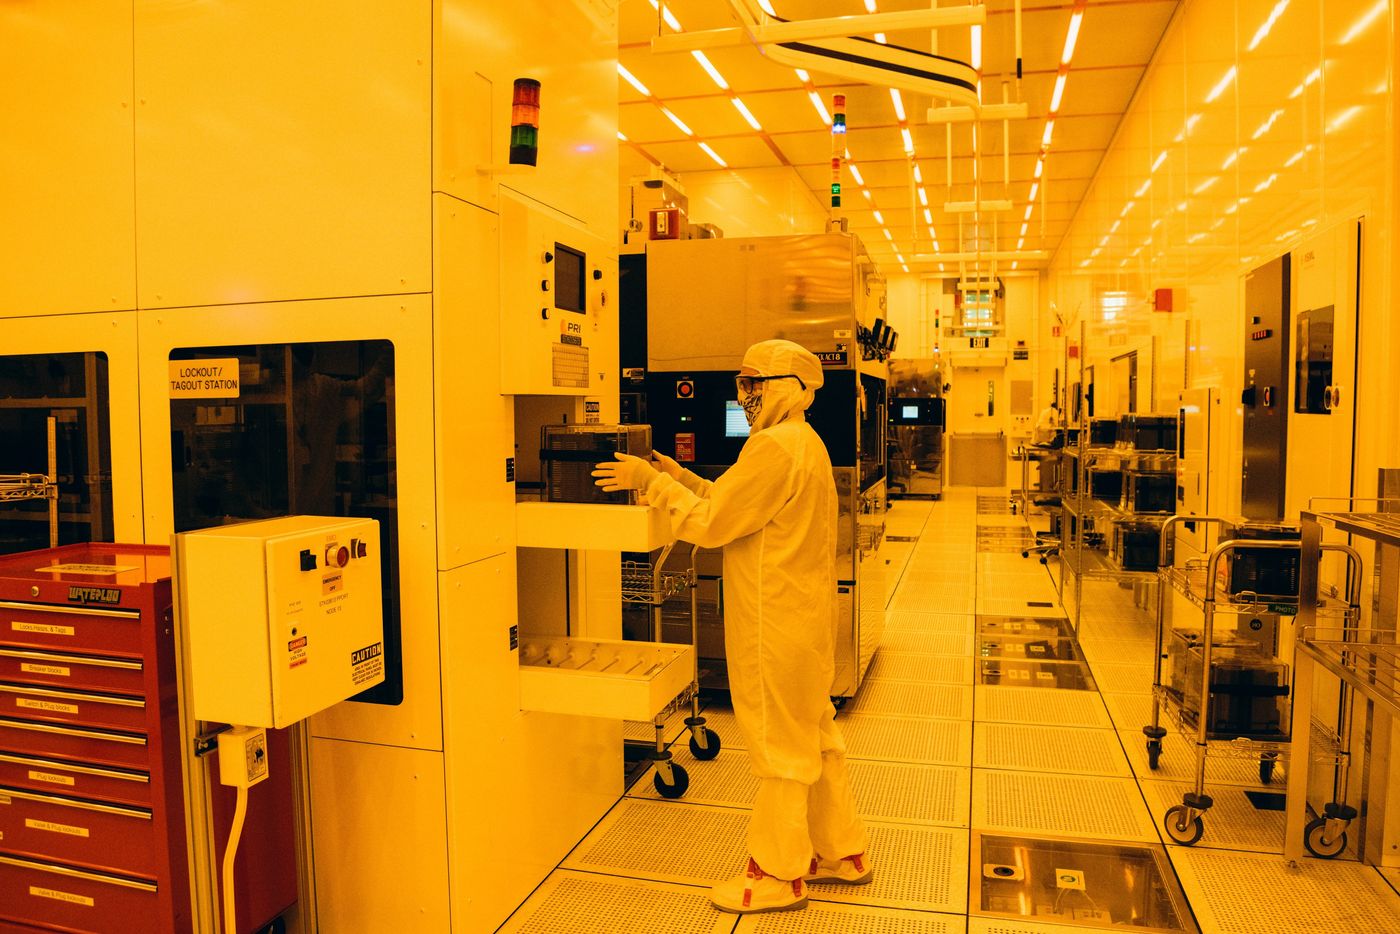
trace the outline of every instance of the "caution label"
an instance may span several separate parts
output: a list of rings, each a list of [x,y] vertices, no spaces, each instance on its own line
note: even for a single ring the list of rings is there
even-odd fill
[[[307,648],[308,640],[306,636],[301,636],[288,641],[289,664],[289,668],[296,668],[307,663]]]
[[[169,398],[237,398],[240,394],[240,377],[239,362],[237,358],[169,361]]]
[[[27,698],[16,698],[16,707],[49,712],[69,714],[75,715],[79,713],[79,707],[75,704],[69,704],[52,701]]]
[[[72,636],[76,633],[74,627],[54,624],[46,624],[12,621],[11,625],[12,631],[52,635]]]
[[[382,641],[351,652],[352,682],[356,684],[362,684],[377,680],[382,676],[384,669],[382,653]]]
[[[29,770],[27,774],[30,780],[66,786],[75,786],[75,779],[69,776],[33,770]]]
[[[26,827],[33,829],[79,837],[89,837],[90,833],[87,828],[34,819],[26,818],[25,823]]]
[[[96,904],[92,898],[76,894],[31,885],[27,888],[30,895],[90,907]]]
[[[20,663],[20,670],[25,673],[64,677],[69,677],[71,673],[70,667],[44,664],[30,663]]]
[[[113,576],[123,572],[139,570],[138,566],[130,566],[99,564],[70,563],[51,565],[34,569],[40,572],[69,573],[90,575]]]

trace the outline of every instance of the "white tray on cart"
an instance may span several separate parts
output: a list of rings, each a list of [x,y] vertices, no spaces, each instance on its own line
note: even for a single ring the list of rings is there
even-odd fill
[[[693,651],[691,646],[646,642],[576,639],[557,637],[524,637],[520,645],[520,703],[523,710],[647,721],[668,707],[679,695],[688,691],[694,675]]]

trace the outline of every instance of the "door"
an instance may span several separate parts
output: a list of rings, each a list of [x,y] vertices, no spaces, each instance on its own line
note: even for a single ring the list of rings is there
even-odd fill
[[[1246,326],[1242,404],[1244,415],[1241,513],[1249,519],[1280,520],[1284,513],[1290,375],[1289,338],[1291,288],[1290,257],[1286,254],[1254,270],[1246,276],[1245,291]]]

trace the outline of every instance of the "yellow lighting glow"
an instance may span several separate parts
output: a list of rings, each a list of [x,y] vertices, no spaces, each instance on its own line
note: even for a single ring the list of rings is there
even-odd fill
[[[814,90],[809,93],[809,98],[820,116],[824,124],[831,125],[831,118],[819,94]]]
[[[1034,201],[1039,191],[1039,181],[1034,181],[1028,195],[1028,201]]]
[[[906,119],[906,115],[900,92],[897,88],[890,88],[890,94],[897,119],[902,124]]]
[[[758,0],[758,4],[763,11],[770,16],[776,17],[778,15],[772,6],[770,0]]]
[[[1052,114],[1057,112],[1060,106],[1067,78],[1067,73],[1063,72],[1057,76],[1053,91],[1049,109]]]
[[[1155,173],[1165,161],[1167,157],[1167,152],[1163,150],[1157,157],[1152,164],[1150,171],[1151,173]]]
[[[913,168],[913,174],[916,183],[922,185],[923,183],[923,179],[920,166],[916,163]]]
[[[618,74],[644,97],[650,97],[651,93],[634,75],[619,62],[617,66]]]
[[[927,207],[928,203],[927,195],[925,189],[919,187],[918,191],[918,195],[921,205]]]
[[[911,134],[909,128],[901,128],[901,132],[905,154],[912,154],[914,151],[914,146]]]
[[[762,127],[743,102],[739,98],[733,97],[731,102],[754,131],[761,131]]]
[[[1209,103],[1213,102],[1223,94],[1229,87],[1234,80],[1237,73],[1237,67],[1232,65],[1205,97],[1205,102]]]
[[[971,65],[974,71],[980,72],[982,65],[982,27],[974,24],[971,28]]]
[[[858,185],[864,186],[865,184],[862,174],[855,164],[847,162],[847,166]]]
[[[1356,39],[1373,25],[1385,14],[1389,6],[1388,0],[1381,0],[1365,12],[1339,40],[1339,44],[1348,44]]]
[[[727,164],[707,143],[701,142],[697,144],[712,160],[722,167],[727,168]]]
[[[1037,160],[1034,172],[1034,178],[1038,179],[1042,176],[1044,167],[1044,161],[1043,157]]]
[[[881,212],[878,210],[873,211],[873,217],[878,224],[883,225],[885,222]]]
[[[1049,119],[1046,123],[1042,138],[1041,144],[1042,148],[1048,148],[1053,137],[1054,123],[1054,119]]]
[[[660,108],[664,115],[668,117],[686,136],[692,136],[694,135],[688,126],[682,121],[671,111],[662,105]]]
[[[927,224],[932,224],[932,218],[931,209],[925,208],[923,212],[924,217]]]
[[[1061,58],[1061,64],[1068,65],[1073,57],[1078,35],[1080,30],[1083,13],[1082,10],[1074,12],[1071,18]]]
[[[1328,132],[1335,132],[1355,118],[1363,109],[1359,106],[1352,106],[1341,112],[1329,122],[1327,128]]]
[[[691,54],[707,73],[718,87],[723,90],[728,90],[729,86],[727,82],[701,50],[693,50]]]
[[[1200,195],[1209,189],[1219,180],[1219,176],[1211,176],[1204,180],[1193,189],[1193,195]]]
[[[1267,36],[1279,18],[1288,7],[1290,0],[1279,0],[1279,2],[1274,6],[1265,22],[1257,30],[1247,48],[1248,51],[1254,51],[1257,47]]]
[[[1257,140],[1268,132],[1284,113],[1283,109],[1274,109],[1266,119],[1254,132],[1251,137],[1252,140]]]

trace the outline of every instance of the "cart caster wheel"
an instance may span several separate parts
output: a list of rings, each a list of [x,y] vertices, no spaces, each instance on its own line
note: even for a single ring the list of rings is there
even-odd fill
[[[721,749],[721,740],[719,734],[707,728],[705,732],[707,746],[700,747],[694,734],[690,735],[689,744],[690,751],[695,760],[708,761],[717,757]]]
[[[1341,854],[1346,848],[1348,840],[1346,832],[1341,832],[1336,839],[1329,841],[1325,838],[1328,820],[1324,817],[1320,817],[1307,824],[1305,828],[1304,845],[1308,852],[1316,857],[1324,859],[1331,859]]]
[[[832,697],[831,702],[836,710],[839,711],[843,709],[847,702],[848,698],[844,697]]]
[[[658,793],[663,797],[669,799],[676,799],[685,795],[689,785],[689,777],[686,771],[679,765],[672,763],[671,768],[673,783],[667,783],[659,770],[653,776],[654,785]]]
[[[1152,770],[1158,770],[1162,749],[1162,743],[1158,740],[1149,739],[1146,744],[1149,768]]]
[[[1272,758],[1262,758],[1259,763],[1259,769],[1258,771],[1260,782],[1267,785],[1272,783],[1276,764],[1276,760]]]
[[[1030,552],[1027,550],[1023,551],[1022,551],[1021,555],[1023,559],[1029,557]]]
[[[1182,824],[1190,811],[1183,805],[1178,805],[1169,809],[1164,815],[1163,826],[1170,838],[1175,842],[1184,846],[1191,846],[1200,840],[1204,831],[1203,822],[1201,816],[1196,816],[1188,823]]]

